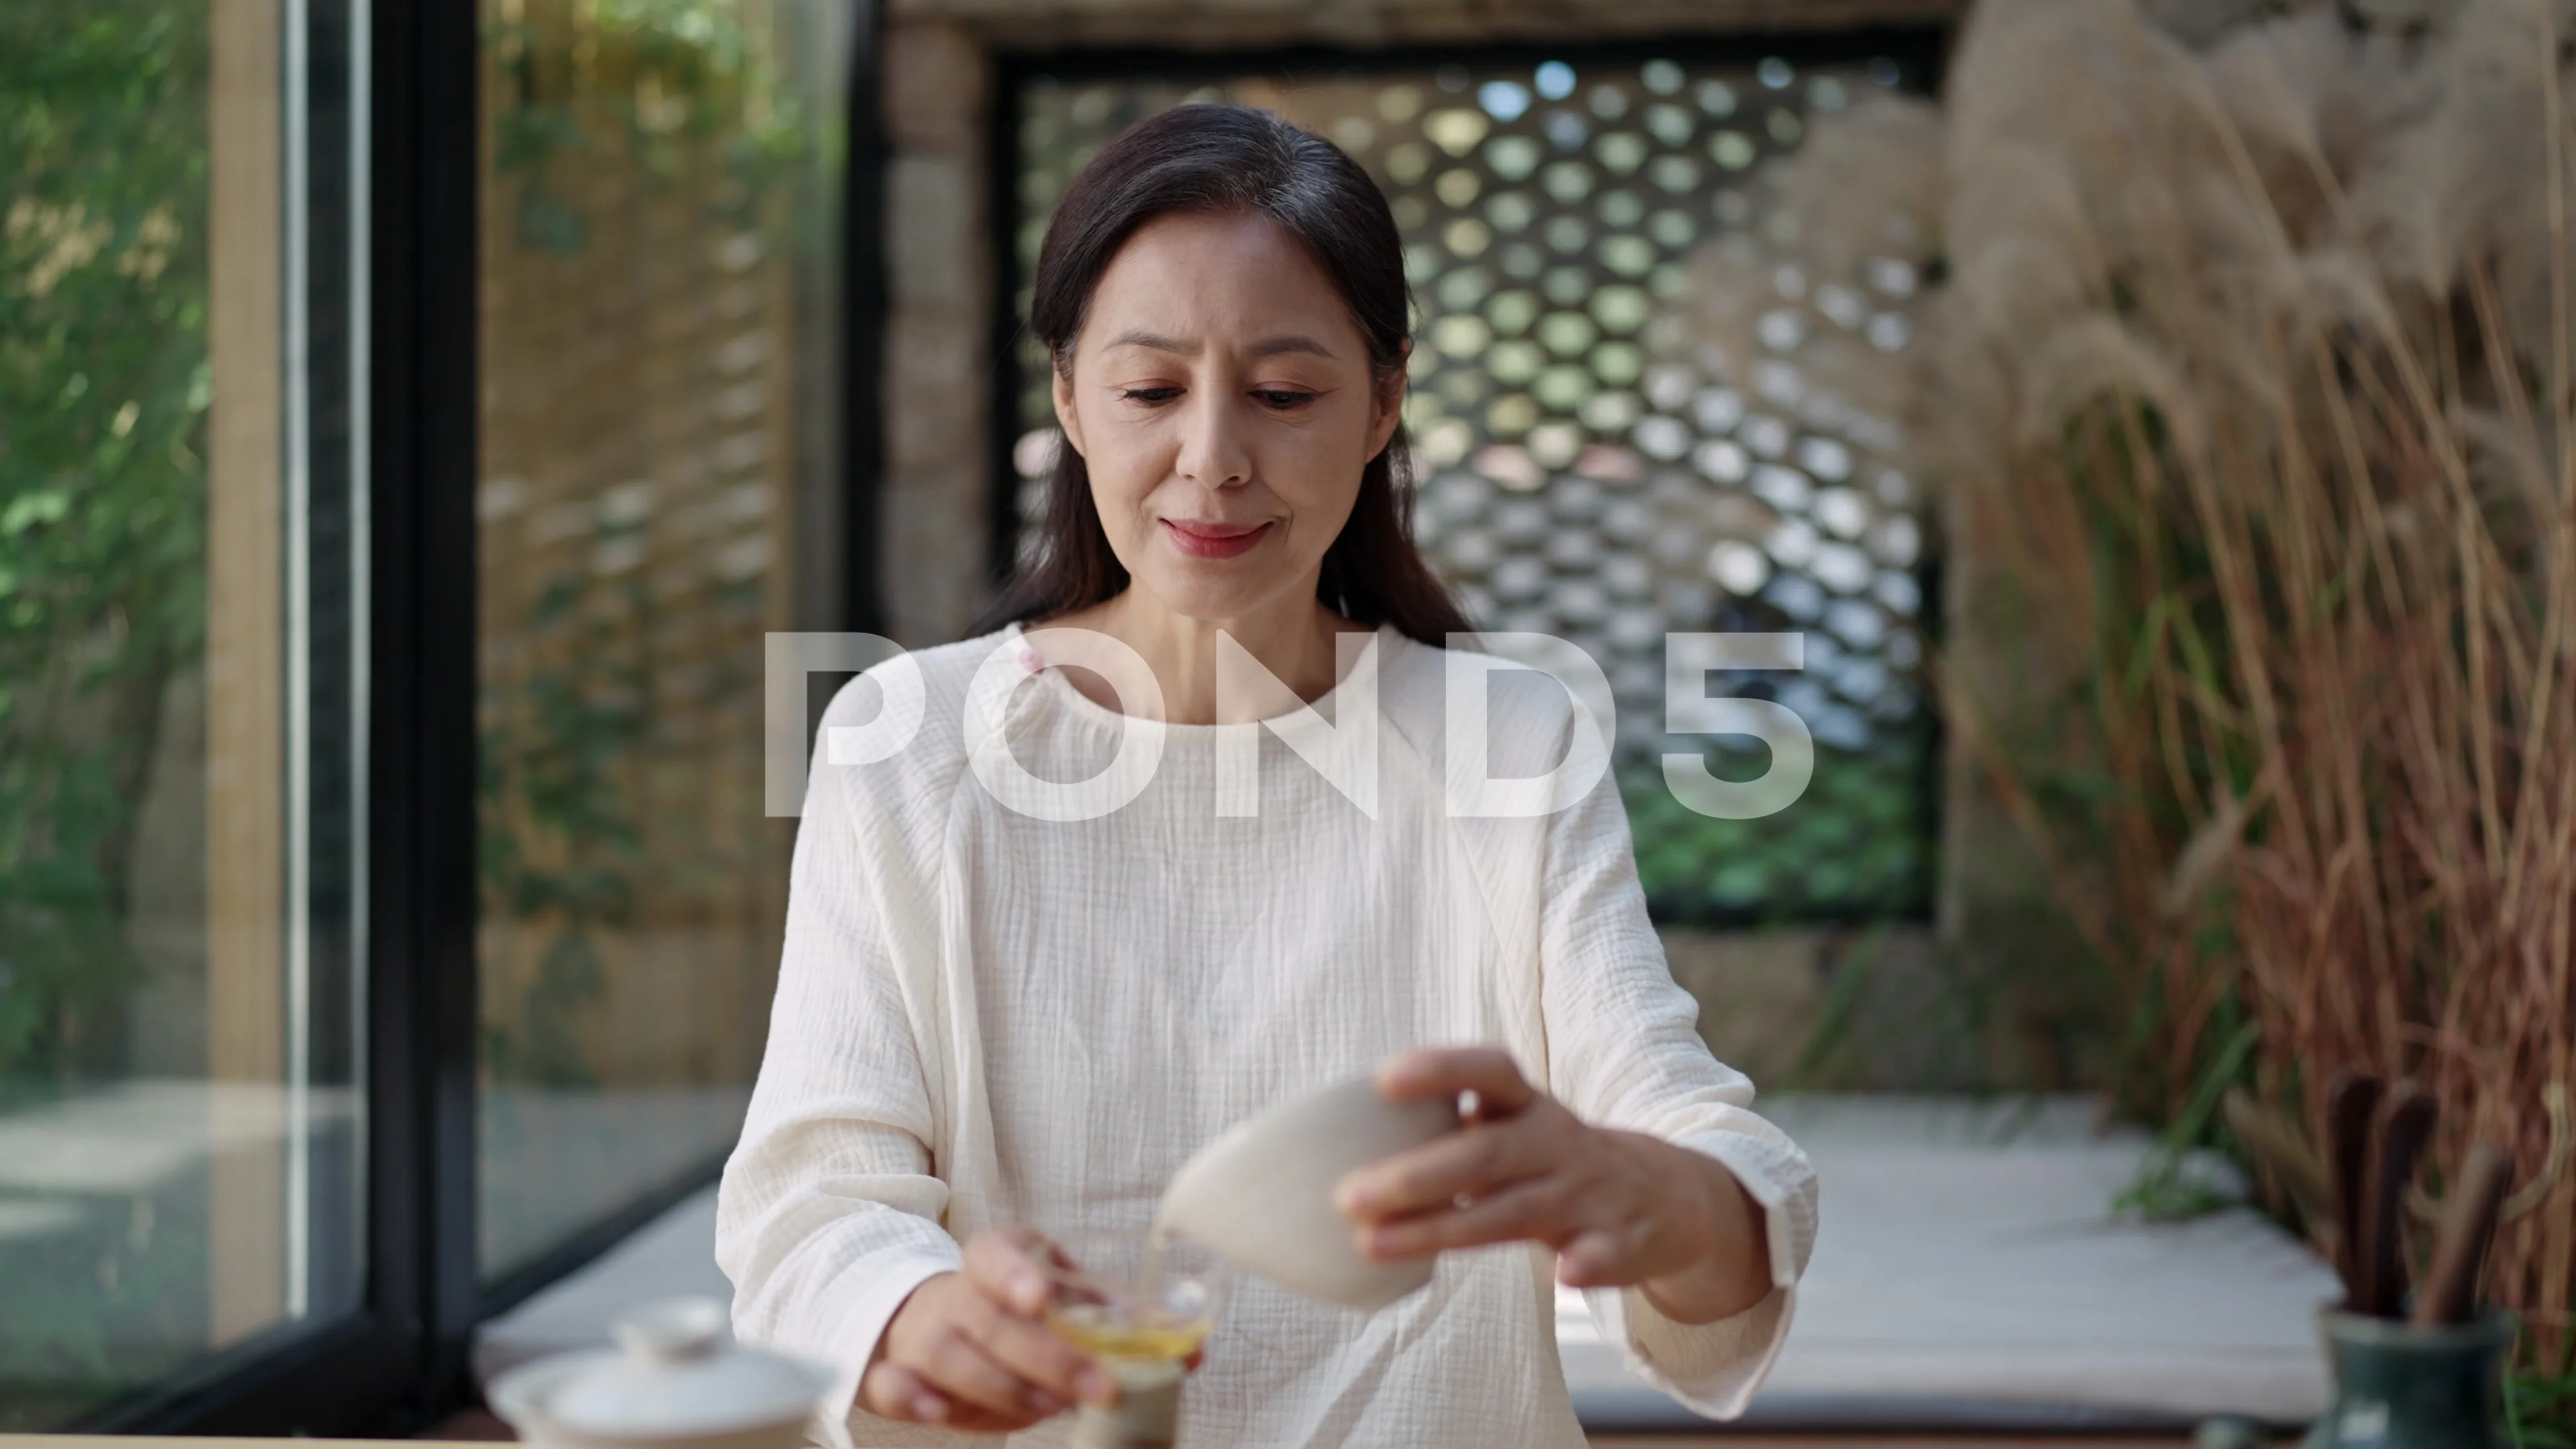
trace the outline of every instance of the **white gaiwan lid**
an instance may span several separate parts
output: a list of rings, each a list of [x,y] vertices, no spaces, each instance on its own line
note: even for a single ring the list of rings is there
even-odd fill
[[[531,1408],[565,1431],[593,1439],[666,1439],[723,1434],[800,1423],[813,1414],[832,1377],[823,1366],[733,1340],[726,1305],[707,1297],[666,1299],[629,1312],[612,1327],[619,1353],[596,1355],[540,1394]]]

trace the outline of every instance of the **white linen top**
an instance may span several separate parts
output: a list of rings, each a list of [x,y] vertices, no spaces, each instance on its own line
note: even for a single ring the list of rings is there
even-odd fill
[[[892,1313],[922,1279],[961,1266],[961,1242],[985,1227],[1027,1222],[1124,1272],[1146,1237],[1160,1190],[1195,1149],[1255,1110],[1358,1074],[1418,1043],[1504,1045],[1531,1081],[1595,1124],[1652,1133],[1717,1157],[1764,1210],[1773,1293],[1738,1316],[1701,1327],[1671,1323],[1632,1289],[1586,1293],[1596,1324],[1645,1378],[1709,1414],[1739,1413],[1783,1342],[1816,1225],[1817,1184],[1802,1152],[1749,1108],[1751,1083],[1713,1058],[1694,1029],[1696,1003],[1672,982],[1637,883],[1624,808],[1607,777],[1569,808],[1537,819],[1453,815],[1443,769],[1444,651],[1381,628],[1374,637],[1378,796],[1374,820],[1279,736],[1331,749],[1337,720],[1366,703],[1367,670],[1355,666],[1317,705],[1244,726],[1168,725],[1102,708],[1038,658],[1013,628],[915,654],[927,700],[913,743],[881,764],[815,764],[795,848],[784,953],[768,1043],[744,1132],[721,1182],[717,1257],[734,1284],[738,1336],[833,1362],[843,1373],[824,1421],[861,1445],[966,1444],[968,1435],[888,1422],[851,1406],[858,1379]],[[1249,1278],[1235,1290],[1185,1394],[1183,1444],[1214,1448],[1582,1446],[1553,1341],[1552,1257],[1542,1246],[1510,1245],[1445,1254],[1429,1287],[1371,1315],[1323,1305]],[[1540,776],[1567,754],[1579,712],[1555,680],[1518,670],[1491,679],[1490,776]],[[1095,819],[1032,819],[984,785],[1000,749],[1045,781],[1121,778],[1105,764],[1127,731],[1160,745],[1159,767],[1132,801]],[[1258,735],[1258,816],[1218,815],[1218,745],[1228,730]],[[839,693],[825,726],[860,726],[877,716],[882,665]],[[1062,1418],[1008,1438],[1011,1449],[1062,1443]]]

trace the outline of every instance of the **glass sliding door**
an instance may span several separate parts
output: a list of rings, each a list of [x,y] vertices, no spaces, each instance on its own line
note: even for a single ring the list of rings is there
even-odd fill
[[[628,1208],[705,1177],[736,1138],[763,1040],[784,906],[791,823],[763,816],[760,676],[764,632],[837,625],[835,216],[850,6],[845,0],[483,0],[478,566],[480,985],[478,1260],[486,1282],[504,1280]]]
[[[363,1066],[358,1022],[359,654],[350,337],[352,157],[344,93],[317,102],[311,78],[348,73],[347,27],[301,0],[0,0],[0,552],[0,1431],[55,1427],[353,1313],[364,1286]]]
[[[708,1176],[735,1138],[764,1035],[793,823],[763,814],[761,636],[843,623],[841,193],[856,0],[83,0],[0,0],[0,1428],[350,1433],[460,1384],[477,1311],[548,1276],[622,1219]]]

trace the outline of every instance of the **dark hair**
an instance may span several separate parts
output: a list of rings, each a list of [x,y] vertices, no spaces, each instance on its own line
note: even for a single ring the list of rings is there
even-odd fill
[[[1071,367],[1073,347],[1100,276],[1135,230],[1162,215],[1253,212],[1274,220],[1305,247],[1348,304],[1380,380],[1404,365],[1410,307],[1399,234],[1382,192],[1364,170],[1332,144],[1266,112],[1235,105],[1193,103],[1161,112],[1120,133],[1072,182],[1050,222],[1037,265],[1030,324],[1061,370]],[[1323,558],[1317,597],[1358,624],[1391,624],[1408,637],[1436,646],[1470,626],[1411,539],[1409,446],[1400,424],[1384,450],[1366,464],[1352,513]],[[971,635],[1100,603],[1126,588],[1130,575],[1113,553],[1097,512],[1084,459],[1071,446],[1059,446],[1036,545],[968,630]]]

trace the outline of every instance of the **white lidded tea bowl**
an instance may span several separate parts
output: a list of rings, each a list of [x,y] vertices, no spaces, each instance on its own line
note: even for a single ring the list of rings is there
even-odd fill
[[[1457,1130],[1461,1119],[1453,1100],[1394,1102],[1381,1095],[1373,1077],[1361,1077],[1288,1102],[1236,1124],[1204,1147],[1173,1177],[1160,1204],[1156,1225],[1293,1290],[1360,1310],[1379,1308],[1429,1283],[1435,1267],[1429,1258],[1381,1262],[1359,1251],[1354,1225],[1333,1206],[1333,1191],[1346,1174]]]
[[[556,1355],[515,1369],[496,1380],[489,1390],[490,1406],[530,1444],[558,1449],[797,1449],[809,1441],[813,1418],[835,1375],[825,1365],[734,1341],[725,1304],[710,1298],[675,1298],[636,1309],[613,1325],[617,1348]]]

